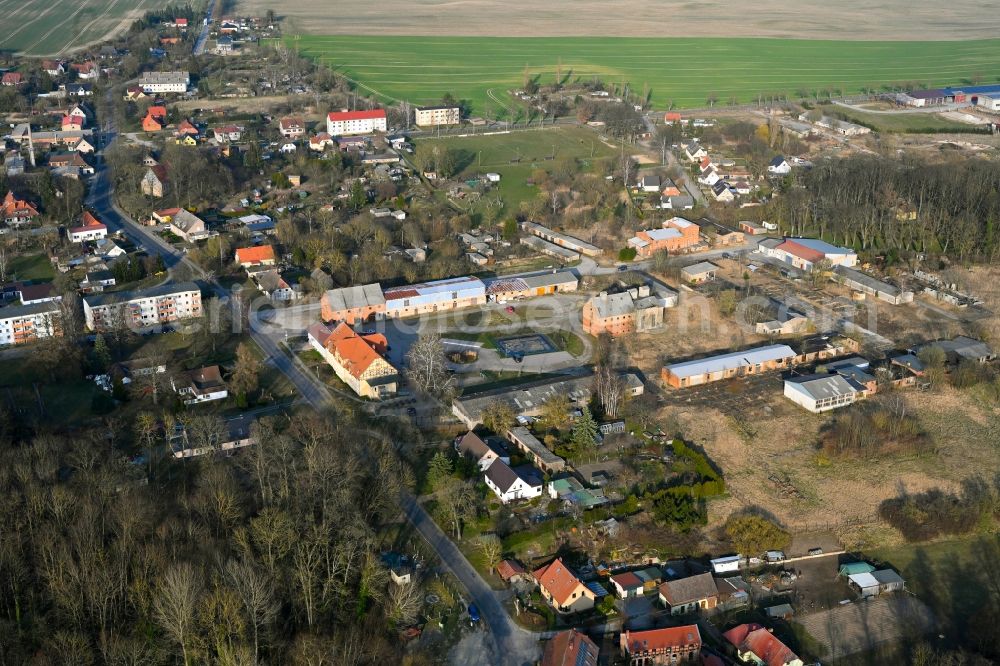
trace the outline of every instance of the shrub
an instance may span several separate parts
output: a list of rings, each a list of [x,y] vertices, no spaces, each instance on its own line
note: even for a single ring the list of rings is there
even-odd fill
[[[635,248],[627,247],[621,249],[618,254],[619,261],[628,262],[632,261],[636,258],[637,254],[637,250]]]

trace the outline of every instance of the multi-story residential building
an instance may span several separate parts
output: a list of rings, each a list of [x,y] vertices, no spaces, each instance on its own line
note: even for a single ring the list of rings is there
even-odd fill
[[[420,284],[410,285],[389,289],[384,292],[386,315],[391,318],[402,318],[486,304],[487,300],[485,284],[475,277],[461,277]]]
[[[338,136],[358,134],[368,134],[378,131],[385,132],[387,128],[387,116],[384,108],[367,111],[352,111],[330,112],[327,117],[327,133],[333,136]]]
[[[699,629],[697,625],[686,625],[645,631],[623,631],[620,636],[620,650],[630,666],[650,666],[693,662],[698,659],[702,645]]]
[[[398,382],[398,372],[383,356],[389,346],[386,339],[382,334],[359,335],[343,322],[331,329],[322,324],[315,324],[308,329],[308,339],[311,345],[328,363],[340,379],[346,383],[359,396],[378,399],[396,394]]]
[[[146,94],[155,93],[186,93],[190,84],[190,76],[188,72],[176,71],[170,71],[168,72],[145,72],[140,78],[138,82]]]
[[[452,106],[431,106],[427,107],[417,107],[415,110],[415,125],[423,127],[429,126],[456,125],[460,123],[460,108]]]
[[[122,292],[102,293],[83,297],[85,323],[89,330],[106,330],[121,327],[144,327],[202,316],[201,292],[198,286],[192,282],[169,284],[132,292]]]
[[[57,302],[47,301],[27,305],[0,307],[0,346],[17,345],[60,334],[58,323],[59,306]]]

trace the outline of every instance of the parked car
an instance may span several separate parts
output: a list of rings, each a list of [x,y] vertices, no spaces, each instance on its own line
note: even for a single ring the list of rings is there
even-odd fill
[[[507,306],[505,309],[506,312],[510,314],[516,313],[515,312],[515,308],[512,306]]]
[[[480,621],[480,614],[478,609],[475,604],[470,604],[468,608],[468,612],[470,623],[474,625]]]

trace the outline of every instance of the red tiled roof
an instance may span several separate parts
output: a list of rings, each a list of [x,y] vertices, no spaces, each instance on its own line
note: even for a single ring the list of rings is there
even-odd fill
[[[599,652],[598,646],[585,635],[573,628],[559,633],[552,637],[546,644],[540,666],[592,666],[596,665]]]
[[[628,590],[643,586],[643,582],[634,572],[625,572],[611,577],[611,580],[616,583],[622,588]]]
[[[741,652],[751,652],[767,666],[782,666],[797,659],[797,655],[767,629],[756,623],[738,625],[722,635]]]
[[[497,566],[497,572],[503,581],[508,581],[516,575],[520,575],[525,573],[524,568],[516,561],[504,559]]]
[[[384,109],[374,109],[376,110],[365,111],[331,112],[328,115],[328,119],[332,121],[343,121],[358,120],[386,118],[386,113]]]
[[[19,84],[22,80],[22,74],[18,72],[8,72],[2,75],[2,83],[8,85],[14,85]]]
[[[88,230],[107,229],[106,225],[102,223],[88,211],[85,211],[81,217],[81,225],[70,229],[70,233],[77,233]]]
[[[563,606],[569,599],[572,592],[578,588],[582,583],[569,569],[562,561],[560,557],[550,564],[535,571],[533,575],[540,585],[546,589],[551,597],[559,606]]]
[[[381,355],[387,348],[387,341],[384,335],[377,334],[358,336],[346,323],[342,322],[332,330],[321,324],[314,325],[309,328],[309,333],[325,348],[336,354],[347,371],[355,377],[360,378],[364,373]]]
[[[266,261],[275,261],[275,256],[273,247],[269,245],[263,245],[261,246],[241,248],[236,250],[236,259],[241,263],[256,263]]]
[[[787,252],[812,263],[818,262],[824,259],[825,255],[820,252],[799,244],[794,241],[789,239],[778,245],[776,249],[782,250]]]
[[[167,110],[165,106],[156,105],[148,107],[147,112],[147,116],[158,117],[165,117],[167,114]]]
[[[665,628],[646,631],[630,632],[626,631],[621,637],[621,643],[630,655],[673,649],[678,649],[693,645],[700,649],[701,639],[697,625],[685,625],[685,626]]]

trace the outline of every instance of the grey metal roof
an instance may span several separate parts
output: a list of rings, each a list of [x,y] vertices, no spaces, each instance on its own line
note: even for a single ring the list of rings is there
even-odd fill
[[[816,400],[830,399],[859,392],[861,388],[857,383],[839,374],[819,374],[791,378],[784,381],[799,385],[807,394]]]
[[[789,345],[779,344],[767,346],[689,361],[667,365],[666,369],[679,378],[689,377],[707,374],[779,360],[793,358],[796,354]]]
[[[718,271],[719,267],[711,262],[703,261],[682,268],[682,273],[686,275],[698,275],[706,273]]]
[[[897,287],[889,283],[880,280],[870,275],[846,266],[839,265],[833,268],[833,272],[843,277],[845,280],[853,282],[878,292],[897,297],[901,294],[901,290]]]
[[[362,308],[386,304],[381,287],[377,282],[372,284],[360,285],[327,291],[325,295],[330,306],[334,311]]]

